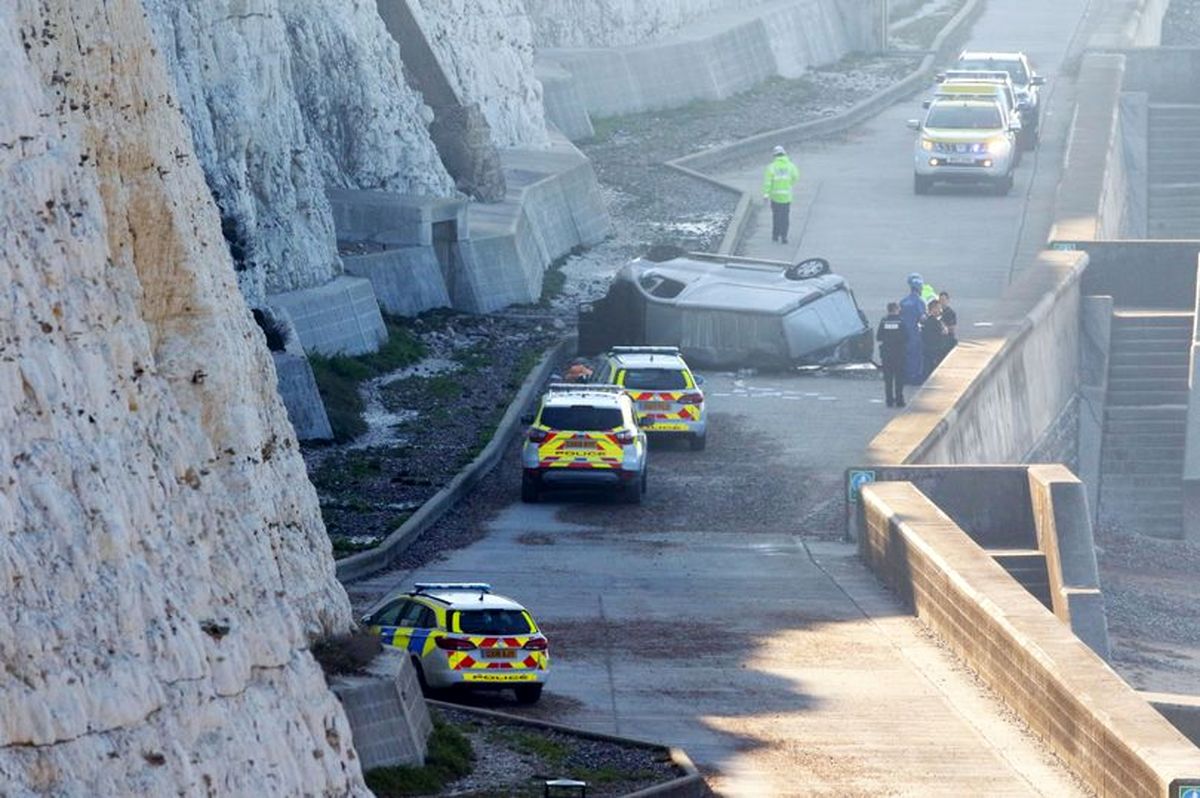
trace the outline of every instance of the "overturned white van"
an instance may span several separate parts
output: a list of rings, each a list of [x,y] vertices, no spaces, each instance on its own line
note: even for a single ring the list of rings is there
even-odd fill
[[[717,368],[749,366],[775,368],[802,365],[827,364],[871,359],[872,345],[869,326],[844,278],[829,272],[829,264],[821,258],[792,263],[698,253],[680,253],[663,260],[636,259],[619,269],[605,298],[581,305],[579,313],[579,347],[582,354],[594,354],[614,345],[670,345],[679,347],[688,362],[698,367]]]

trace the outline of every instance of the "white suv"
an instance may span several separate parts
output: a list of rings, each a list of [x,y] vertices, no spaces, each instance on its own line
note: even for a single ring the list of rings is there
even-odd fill
[[[1000,195],[1006,194],[1012,189],[1016,150],[1015,138],[1021,123],[1009,118],[997,100],[963,99],[940,97],[932,101],[924,120],[909,120],[908,127],[919,132],[914,147],[914,193],[924,195],[935,182],[981,182],[991,184]]]

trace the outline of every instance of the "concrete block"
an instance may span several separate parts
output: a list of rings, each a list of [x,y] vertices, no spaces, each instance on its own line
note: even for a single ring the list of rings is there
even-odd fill
[[[540,59],[535,62],[535,74],[543,85],[543,100],[547,119],[555,126],[560,133],[573,142],[592,138],[595,133],[587,107],[571,74],[560,66],[545,59]]]
[[[432,724],[411,663],[402,657],[396,657],[396,671],[394,675],[342,679],[332,685],[333,691],[341,701],[351,727],[354,745],[365,771],[378,767],[423,765]]]
[[[361,255],[342,257],[346,274],[369,279],[382,310],[392,316],[413,316],[430,309],[450,306],[450,301],[441,266],[432,247],[421,246],[399,248]]]
[[[1072,632],[1100,657],[1107,661],[1111,659],[1111,647],[1108,633],[1106,607],[1104,597],[1100,589],[1073,588],[1064,588],[1064,594]]]
[[[576,247],[598,243],[608,233],[610,222],[591,164],[570,142],[557,133],[547,149],[509,149],[502,154],[509,191],[504,203],[471,203],[468,212],[471,240],[456,242],[447,287],[453,306],[469,312],[490,312],[510,304],[534,302],[540,297],[544,271],[551,263]]]
[[[267,304],[273,308],[287,313],[306,352],[327,355],[355,355],[376,351],[387,336],[386,330],[371,282],[363,278],[343,276],[323,285],[269,296]]]
[[[446,228],[452,230],[454,240],[469,237],[466,204],[463,200],[407,195],[392,192],[334,188],[327,191],[332,211],[338,240],[350,243],[368,242],[389,247],[430,246],[434,243],[434,224],[453,223]]]
[[[272,352],[277,375],[278,389],[298,439],[303,440],[331,440],[333,436],[329,420],[317,387],[311,366],[305,357],[284,352]]]

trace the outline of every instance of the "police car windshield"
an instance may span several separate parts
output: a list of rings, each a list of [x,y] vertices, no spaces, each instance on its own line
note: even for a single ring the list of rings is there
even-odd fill
[[[1021,61],[1017,60],[1009,61],[965,60],[957,63],[958,70],[985,71],[1006,71],[1009,75],[1014,84],[1024,86],[1028,81],[1028,76]]]
[[[951,105],[934,105],[929,112],[925,125],[930,128],[961,129],[996,129],[1002,127],[1000,113],[998,107]]]
[[[459,611],[458,616],[459,628],[462,633],[494,636],[528,634],[534,631],[522,611],[514,610],[490,609],[492,610],[481,610]]]
[[[687,389],[687,382],[683,372],[673,369],[648,369],[632,369],[626,370],[623,383],[625,388],[633,390],[655,390],[666,391]]]
[[[553,406],[544,408],[541,415],[541,422],[544,426],[557,430],[606,431],[622,426],[623,421],[621,412],[618,408],[608,407],[595,407],[587,405],[573,405],[571,406]]]

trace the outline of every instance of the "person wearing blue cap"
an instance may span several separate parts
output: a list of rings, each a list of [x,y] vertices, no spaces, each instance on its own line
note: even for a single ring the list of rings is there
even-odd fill
[[[926,313],[926,304],[922,297],[924,282],[920,274],[915,272],[908,276],[907,283],[911,292],[899,302],[901,320],[906,333],[904,367],[904,384],[916,386],[923,383],[925,375],[924,356],[921,335],[921,323]]]

